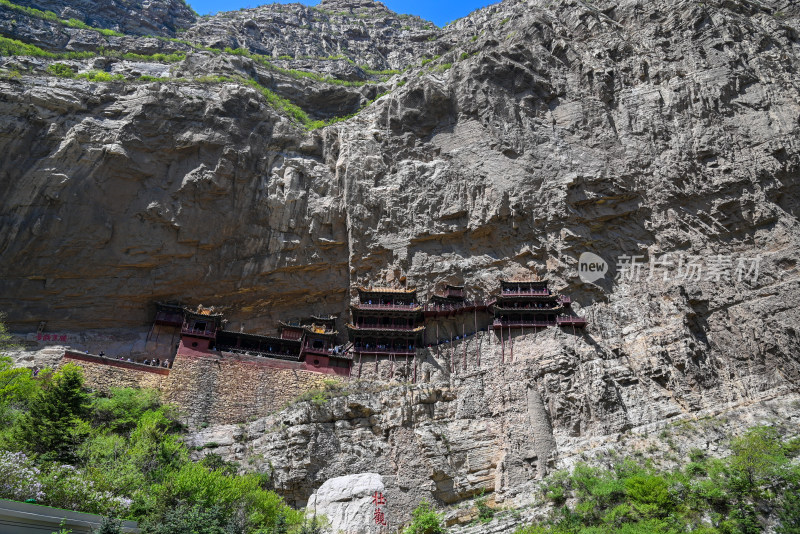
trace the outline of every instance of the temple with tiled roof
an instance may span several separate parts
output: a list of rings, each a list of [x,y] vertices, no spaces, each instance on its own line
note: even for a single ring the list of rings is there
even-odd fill
[[[416,289],[370,288],[358,288],[359,301],[351,306],[352,322],[347,325],[348,337],[352,345],[351,350],[354,354],[365,355],[414,355],[421,344],[424,331],[423,316],[423,308],[418,302]]]
[[[548,281],[514,281],[500,280],[501,290],[491,305],[491,309],[494,315],[494,321],[492,326],[495,330],[500,329],[514,329],[537,328],[555,326],[572,326],[580,328],[586,327],[586,320],[571,313],[571,301],[569,297],[552,292],[548,287]]]

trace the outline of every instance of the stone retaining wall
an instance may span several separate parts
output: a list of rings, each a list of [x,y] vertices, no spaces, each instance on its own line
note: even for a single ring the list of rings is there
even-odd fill
[[[325,381],[340,380],[344,378],[304,370],[302,363],[225,355],[211,355],[195,352],[177,355],[170,370],[67,351],[61,363],[74,362],[83,368],[87,387],[101,391],[108,391],[113,387],[131,387],[152,388],[161,391],[165,401],[176,404],[182,412],[184,422],[190,425],[239,423],[265,416],[284,407],[288,403],[309,390],[323,386]]]
[[[189,425],[239,423],[265,416],[284,407],[287,403],[309,390],[323,386],[324,382],[342,378],[303,370],[301,363],[235,356],[211,356],[199,354],[179,354],[174,363],[168,381],[163,389],[165,400],[181,407],[185,412],[185,420]]]
[[[161,389],[169,375],[169,369],[157,368],[129,362],[110,359],[97,356],[66,351],[61,364],[70,362],[81,366],[84,370],[85,383],[88,388],[106,392],[113,387],[132,387]]]

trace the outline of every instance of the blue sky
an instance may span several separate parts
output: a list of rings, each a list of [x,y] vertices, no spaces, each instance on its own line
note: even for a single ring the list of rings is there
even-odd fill
[[[448,22],[464,16],[476,9],[496,2],[485,0],[382,0],[387,7],[395,12],[416,15],[433,22],[438,26],[442,26]],[[187,0],[193,9],[201,14],[215,13],[221,11],[237,10],[241,8],[255,7],[273,2],[269,1],[239,0],[226,1],[214,0]],[[318,5],[318,0],[311,1],[305,0],[300,3],[308,5]],[[291,3],[288,1],[282,1],[278,3]]]

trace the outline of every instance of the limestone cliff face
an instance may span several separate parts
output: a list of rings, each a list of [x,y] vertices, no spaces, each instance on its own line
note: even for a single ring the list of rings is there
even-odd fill
[[[330,2],[318,9],[273,6],[200,20],[185,31],[195,45],[127,37],[109,38],[70,33],[69,40],[88,50],[100,38],[115,50],[188,51],[187,59],[175,64],[110,57],[63,61],[81,72],[94,68],[122,74],[126,81],[103,83],[49,76],[47,58],[0,58],[2,72],[0,93],[0,303],[15,330],[31,330],[41,320],[65,330],[145,325],[154,299],[223,305],[233,325],[256,331],[272,327],[276,319],[312,312],[344,314],[356,285],[403,283],[429,293],[437,282],[464,282],[478,298],[497,289],[497,277],[537,274],[568,295],[591,324],[584,334],[550,331],[523,337],[510,378],[496,364],[484,390],[482,369],[470,382],[435,385],[442,364],[431,363],[431,402],[418,390],[403,400],[374,398],[330,407],[337,414],[308,417],[308,426],[289,424],[292,442],[304,446],[319,435],[332,436],[305,468],[316,483],[352,467],[402,478],[400,466],[424,461],[419,450],[434,450],[435,432],[414,438],[417,426],[400,423],[418,415],[462,428],[465,441],[487,444],[473,465],[455,462],[441,472],[412,468],[413,477],[397,485],[422,483],[444,502],[540,473],[549,451],[575,451],[583,441],[728,403],[738,405],[796,389],[800,376],[799,301],[800,207],[800,13],[795,2],[594,0],[533,1],[493,5],[439,30],[399,17],[370,2]],[[255,81],[299,105],[314,120],[350,114],[375,101],[349,120],[309,132],[236,76]],[[592,285],[578,280],[577,257],[590,251],[610,262],[610,274]],[[620,255],[670,262],[653,275],[630,279],[615,265]],[[372,433],[372,447],[394,466],[378,472],[370,459],[355,460],[354,442]],[[294,477],[299,461],[284,465],[283,489],[301,503],[314,488]],[[256,59],[199,48],[240,47],[274,56],[272,69]],[[44,45],[46,32],[18,29],[3,10],[0,29],[5,35],[35,35]],[[260,446],[277,458],[287,443],[265,434]],[[703,266],[699,277],[676,279],[691,263]],[[387,67],[407,69],[398,74],[374,74]],[[396,445],[415,442],[416,454]],[[142,73],[163,79],[143,83]],[[287,69],[318,73],[316,79]],[[345,458],[331,463],[330,450]]]
[[[308,134],[268,106],[256,91],[236,84],[100,83],[40,76],[42,65],[18,58],[6,60],[7,67],[28,66],[30,74],[2,81],[2,200],[3,302],[12,324],[31,325],[44,318],[68,328],[144,324],[148,301],[166,298],[227,305],[233,321],[249,320],[252,327],[271,324],[275,318],[304,311],[343,312],[355,284],[403,279],[427,292],[438,281],[463,281],[479,294],[494,289],[496,276],[534,271],[570,292],[592,317],[591,336],[603,347],[628,353],[685,345],[704,357],[743,346],[785,358],[798,348],[791,324],[796,322],[798,63],[797,14],[793,5],[602,2],[500,3],[454,23],[438,36],[452,51],[424,66],[413,66],[382,89],[395,89],[351,120]],[[663,254],[763,256],[756,284],[659,282],[579,284],[575,258],[584,251],[599,252],[613,265],[619,254],[657,257]],[[332,86],[259,71],[252,60],[197,52],[178,66],[164,66],[161,74],[181,76],[251,72],[266,85],[313,108],[335,94],[342,103],[327,114],[356,109],[378,90]],[[94,59],[89,64],[128,74],[153,68]]]
[[[387,9],[382,3],[371,0],[324,0],[314,7],[275,4],[226,13],[200,21],[187,32],[185,37],[218,48],[241,48],[275,57],[286,56],[297,59],[317,60],[330,57],[347,57],[362,65],[375,69],[403,69],[426,55],[441,54],[449,49],[447,42],[438,40],[441,31],[434,25],[415,16],[399,15]]]
[[[50,11],[65,19],[76,19],[90,26],[118,31],[127,34],[173,36],[180,30],[185,29],[195,22],[197,16],[189,6],[182,0],[106,0],[99,2],[88,0],[20,0],[15,4],[46,11]]]

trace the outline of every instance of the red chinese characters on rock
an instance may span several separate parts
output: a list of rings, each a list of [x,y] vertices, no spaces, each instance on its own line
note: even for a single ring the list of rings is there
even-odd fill
[[[64,334],[47,334],[37,333],[37,341],[44,342],[59,342],[66,343],[68,339],[68,335]]]
[[[386,505],[386,499],[382,492],[375,491],[373,495],[373,504],[375,507],[373,515],[373,519],[375,524],[381,526],[388,526],[388,522],[384,510],[380,507]]]

